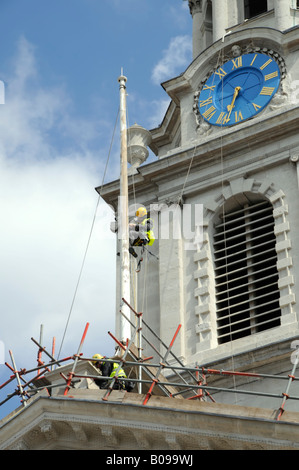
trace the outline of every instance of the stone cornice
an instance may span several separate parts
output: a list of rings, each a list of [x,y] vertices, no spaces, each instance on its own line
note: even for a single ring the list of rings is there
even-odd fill
[[[47,398],[43,397],[37,398],[14,419],[5,423],[1,428],[1,450],[72,450],[139,449],[143,450],[159,448],[180,450],[192,445],[192,449],[223,449],[227,448],[242,449],[256,449],[258,444],[260,449],[299,448],[298,431],[299,413],[285,411],[279,426],[275,420],[275,410],[206,402],[195,400],[179,400],[175,398],[152,396],[148,405],[142,406],[145,395],[112,391],[110,398],[106,403],[101,400],[105,391],[85,391],[85,395],[79,394],[74,390],[73,397]],[[248,435],[248,426],[254,426],[254,434]]]
[[[169,105],[168,109],[161,124],[158,128],[151,130],[152,137],[152,141],[149,146],[153,152],[157,155],[158,153],[158,147],[171,143],[174,137],[174,133],[177,128],[178,123],[180,122],[180,109],[178,105],[172,100]]]
[[[242,167],[246,166],[246,171],[268,166],[274,165],[283,158],[288,159],[289,137],[297,134],[299,123],[299,107],[289,109],[276,111],[269,115],[259,117],[244,123],[237,127],[227,129],[215,135],[193,142],[193,145],[187,148],[181,148],[155,162],[139,167],[137,174],[129,179],[129,191],[133,189],[133,182],[135,194],[141,193],[152,193],[153,198],[157,192],[157,188],[163,180],[168,180],[170,172],[174,181],[177,175],[184,175],[190,165],[190,158],[195,157],[191,168],[200,170],[206,167],[212,167],[210,173],[215,185],[219,183],[221,177],[227,178],[232,171],[243,171]],[[218,172],[215,159],[219,162],[220,154],[227,160],[237,155],[250,153],[250,149],[256,149],[260,146],[263,150],[262,156],[252,163],[249,155],[246,162],[242,159],[235,164],[235,170],[231,167],[224,170],[223,175]],[[105,185],[102,189],[101,195],[106,202],[116,207],[119,190],[119,179]],[[207,175],[199,174],[198,181],[202,179],[201,190],[212,183]],[[272,148],[267,156],[267,145],[273,147],[278,139],[280,143],[279,149]],[[190,178],[184,192],[188,192],[195,183]],[[282,145],[284,135],[288,135],[288,140]],[[177,192],[178,188],[173,187],[172,191]],[[182,184],[178,179],[178,185]],[[284,156],[283,152],[287,152]]]

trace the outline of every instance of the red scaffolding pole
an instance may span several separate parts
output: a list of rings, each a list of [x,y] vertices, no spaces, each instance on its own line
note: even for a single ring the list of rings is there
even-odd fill
[[[84,330],[79,347],[76,356],[75,354],[75,358],[72,370],[68,375],[68,378],[66,387],[64,392],[64,396],[67,395],[68,392],[70,388],[71,384],[75,371],[76,366],[80,355],[88,329],[89,325],[89,323],[87,323]]]
[[[160,388],[165,395],[173,398],[187,392],[189,400],[195,399],[204,400],[205,396],[215,402],[208,390],[215,392],[229,392],[282,399],[281,405],[277,412],[276,420],[280,420],[285,408],[286,400],[299,400],[299,396],[290,396],[289,392],[292,382],[298,380],[295,376],[296,368],[299,362],[299,355],[297,355],[291,374],[285,376],[266,374],[261,374],[253,372],[242,372],[226,370],[221,370],[204,367],[187,367],[183,365],[174,366],[166,362],[169,354],[175,357],[172,351],[173,346],[181,327],[179,324],[168,348],[160,339],[160,344],[167,348],[165,355],[160,354],[161,362],[157,364],[150,363],[146,365],[144,362],[154,357],[142,358],[140,351],[136,352],[136,347],[133,343],[137,333],[141,335],[141,324],[142,314],[137,312],[123,299],[137,318],[137,324],[133,325],[127,318],[134,330],[131,340],[125,344],[118,340],[112,333],[108,333],[124,353],[121,359],[112,362],[118,362],[119,366],[115,376],[110,379],[109,387],[102,399],[106,402],[113,389],[113,386],[118,379],[118,371],[125,366],[137,366],[140,374],[134,378],[128,379],[147,386],[148,390],[143,401],[142,405],[147,405],[156,385]],[[66,361],[73,360],[72,369],[67,376],[60,374],[66,383],[63,395],[66,396],[69,390],[78,380],[81,376],[76,374],[75,370],[79,360],[93,361],[83,357],[81,352],[86,336],[89,325],[87,322],[84,330],[77,353],[71,356],[56,361],[54,355],[54,339],[52,347],[52,354],[48,353],[42,344],[31,338],[38,347],[38,362],[37,367],[30,370],[22,369],[18,370],[12,353],[10,350],[11,359],[13,365],[5,364],[14,373],[0,386],[0,390],[16,378],[18,384],[15,392],[9,394],[5,400],[1,402],[0,406],[15,395],[21,396],[21,405],[26,406],[26,399],[41,390],[59,386],[64,384],[52,384],[36,387],[32,383],[52,368],[56,364],[60,366]],[[237,390],[233,388],[214,387],[207,384],[208,375],[236,376],[263,379],[269,378],[274,379],[284,379],[288,381],[285,393],[267,393],[249,390]],[[166,378],[163,382],[162,370],[170,369],[176,378],[172,383]],[[180,375],[180,371],[190,375],[194,382],[187,381]],[[22,376],[38,371],[35,377],[27,381]],[[50,359],[49,364],[45,364],[40,356],[44,352]],[[142,379],[142,368],[150,377],[149,381]],[[126,356],[129,352],[133,358],[133,362],[127,361]],[[190,396],[192,389],[196,389],[194,395]],[[159,351],[147,341],[149,345],[153,347],[155,352]],[[179,387],[174,392],[170,387]],[[99,376],[85,376],[94,379]],[[179,384],[177,379],[183,379]]]
[[[167,350],[162,363],[161,364],[158,370],[150,388],[146,395],[143,405],[146,405],[151,395],[155,385],[158,383],[158,378],[162,370],[165,366],[164,362],[166,362],[168,356],[176,338],[180,330],[181,326],[181,324],[180,324],[177,329],[175,333]]]

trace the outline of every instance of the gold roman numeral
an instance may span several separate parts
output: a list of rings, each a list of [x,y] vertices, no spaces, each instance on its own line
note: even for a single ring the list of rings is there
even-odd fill
[[[203,116],[208,120],[210,120],[216,112],[216,108],[213,106],[211,106],[207,111],[206,109],[205,113],[203,113]]]
[[[244,119],[242,115],[241,111],[236,111],[235,114],[235,122],[238,122]]]
[[[256,53],[250,65],[251,67],[256,59],[257,55]]]
[[[272,59],[269,59],[268,61],[263,64],[260,68],[260,70],[264,70],[272,61]]]
[[[215,70],[215,74],[219,76],[220,78],[220,79],[224,77],[227,73],[221,68],[219,68],[216,72]]]
[[[212,86],[204,85],[203,90],[209,90],[214,91],[215,87],[216,89],[216,85],[214,86]]]
[[[200,107],[202,107],[213,103],[213,101],[212,97],[209,97],[208,99],[200,101]]]
[[[261,106],[254,103],[252,103],[253,106],[256,112],[257,111],[261,108]]]
[[[242,67],[242,56],[235,59],[232,59],[233,66],[232,70],[236,69],[237,68]]]
[[[216,122],[218,124],[225,124],[230,121],[230,120],[227,113],[223,112],[221,112]]]
[[[271,74],[265,75],[265,81],[269,80],[273,78],[278,77],[278,71],[272,73]]]
[[[263,87],[263,88],[260,93],[260,95],[271,96],[273,93],[275,89],[274,87]]]

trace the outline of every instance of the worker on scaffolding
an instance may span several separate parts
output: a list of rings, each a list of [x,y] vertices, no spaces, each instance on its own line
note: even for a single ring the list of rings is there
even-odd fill
[[[154,244],[155,238],[153,230],[153,220],[147,217],[147,211],[145,207],[139,207],[136,212],[133,220],[129,224],[129,238],[130,244],[129,251],[131,255],[137,258],[138,256],[133,247],[149,245],[150,246]]]
[[[114,382],[113,387],[114,390],[125,390],[131,392],[135,385],[133,381],[121,380],[128,378],[125,372],[121,367],[119,370],[119,363],[117,362],[104,361],[105,357],[99,354],[95,354],[91,359],[95,359],[91,362],[101,371],[103,378],[94,379],[95,383],[99,386],[100,389],[108,389],[110,385],[112,380],[116,375],[117,369],[118,371],[117,376]],[[109,379],[106,378],[109,377]]]

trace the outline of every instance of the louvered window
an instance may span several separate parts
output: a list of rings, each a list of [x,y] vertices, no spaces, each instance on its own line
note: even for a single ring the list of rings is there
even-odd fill
[[[223,343],[269,329],[280,325],[280,316],[277,262],[275,243],[273,211],[272,205],[267,201],[245,205],[240,209],[222,215],[222,222],[215,226],[214,244],[217,318],[218,342]]]

